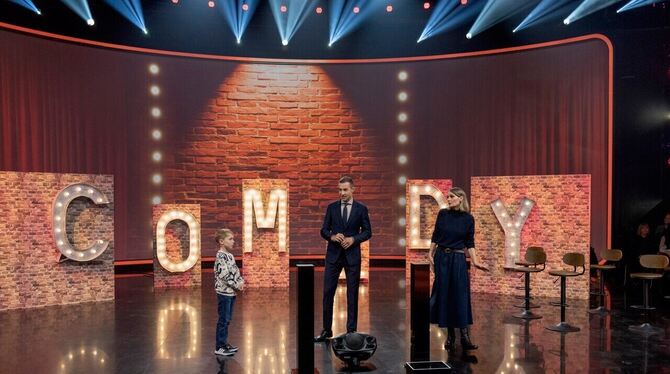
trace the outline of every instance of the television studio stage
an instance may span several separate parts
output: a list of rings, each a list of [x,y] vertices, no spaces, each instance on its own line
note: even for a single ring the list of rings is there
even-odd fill
[[[663,247],[668,231],[670,165],[670,3],[663,1],[537,1],[521,6],[502,0],[367,1],[255,0],[57,2],[13,0],[0,5],[0,279],[0,373],[444,373],[670,373],[670,268]],[[469,336],[476,350],[458,338],[454,347],[445,348],[448,331],[431,322],[438,292],[446,283],[440,263],[429,266],[429,252],[461,259],[472,316]],[[438,243],[439,216],[454,212],[456,199],[467,200],[475,231],[470,245],[452,247]],[[322,341],[314,336],[328,332],[322,297],[333,291],[332,336]],[[451,293],[443,308],[462,304]],[[221,338],[221,318],[226,319],[227,338]]]

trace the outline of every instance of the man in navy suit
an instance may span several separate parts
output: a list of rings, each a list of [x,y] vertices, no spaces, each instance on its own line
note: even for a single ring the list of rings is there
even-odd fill
[[[353,201],[354,184],[353,179],[347,176],[340,178],[338,186],[340,199],[328,206],[320,234],[328,243],[325,261],[323,307],[323,332],[314,338],[314,342],[322,342],[333,336],[332,329],[333,309],[334,297],[337,287],[339,275],[344,267],[347,281],[347,332],[354,332],[357,328],[358,299],[361,263],[360,243],[371,239],[371,226],[367,207],[357,201]]]

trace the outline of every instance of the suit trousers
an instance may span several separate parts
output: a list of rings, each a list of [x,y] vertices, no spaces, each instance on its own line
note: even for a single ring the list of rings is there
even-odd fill
[[[353,331],[357,330],[358,301],[361,265],[360,262],[353,264],[348,264],[344,252],[335,263],[325,262],[324,279],[323,308],[323,330],[332,331],[333,311],[334,297],[337,289],[339,276],[343,268],[345,270],[347,289],[347,331]]]

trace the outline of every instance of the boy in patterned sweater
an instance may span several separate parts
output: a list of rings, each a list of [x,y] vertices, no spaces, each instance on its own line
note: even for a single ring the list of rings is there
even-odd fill
[[[231,319],[237,291],[242,291],[244,287],[244,281],[241,276],[233,255],[230,252],[234,246],[234,235],[232,231],[226,228],[217,230],[215,238],[219,246],[214,266],[215,281],[215,285],[218,301],[218,321],[216,331],[216,355],[232,356],[239,348],[228,343],[228,329]]]

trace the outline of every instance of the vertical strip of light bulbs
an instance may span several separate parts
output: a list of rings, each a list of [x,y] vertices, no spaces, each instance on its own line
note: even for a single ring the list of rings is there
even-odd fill
[[[405,230],[406,225],[405,208],[407,203],[406,198],[406,193],[407,173],[406,167],[408,160],[405,146],[408,140],[408,136],[404,130],[405,125],[408,119],[408,114],[401,106],[408,100],[408,95],[406,91],[402,86],[408,79],[408,74],[406,70],[402,70],[397,73],[397,78],[401,86],[397,94],[397,99],[399,103],[399,110],[397,115],[398,127],[397,139],[399,146],[398,156],[397,160],[401,170],[398,177],[398,183],[400,186],[402,194],[398,198],[398,203],[402,209],[403,215],[397,220],[402,233],[397,244],[401,247],[406,247]]]
[[[162,190],[159,187],[162,182],[162,176],[160,172],[160,166],[163,156],[158,146],[158,142],[162,139],[162,132],[160,126],[160,120],[162,116],[162,112],[160,107],[157,102],[161,94],[161,88],[156,82],[160,69],[159,65],[155,63],[151,63],[148,68],[150,76],[150,81],[149,90],[150,96],[154,99],[150,107],[150,113],[154,126],[152,126],[151,135],[153,141],[156,145],[155,147],[151,147],[151,158],[154,163],[156,163],[156,171],[151,176],[151,181],[156,187],[158,191]],[[152,198],[151,203],[157,205],[162,203],[162,199],[160,193],[156,193]]]

